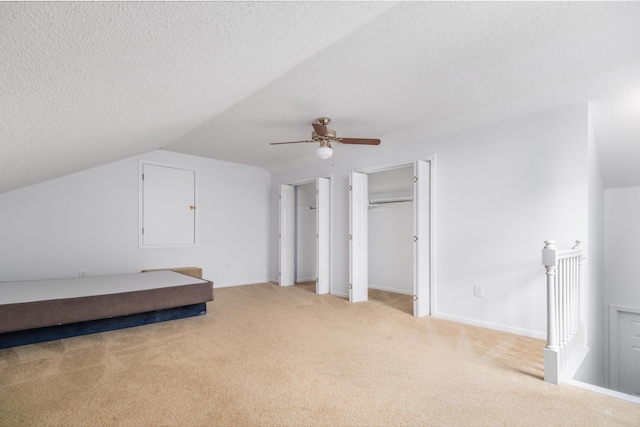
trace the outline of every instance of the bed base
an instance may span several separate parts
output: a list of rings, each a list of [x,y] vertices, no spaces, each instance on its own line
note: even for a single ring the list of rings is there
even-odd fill
[[[32,344],[85,335],[132,327],[196,316],[205,315],[207,311],[206,303],[198,303],[185,306],[158,310],[110,318],[60,325],[4,333],[0,334],[0,349],[9,348],[23,345]]]

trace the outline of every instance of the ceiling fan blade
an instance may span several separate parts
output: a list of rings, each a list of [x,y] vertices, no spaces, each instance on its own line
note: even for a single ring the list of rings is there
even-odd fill
[[[312,123],[312,127],[313,126],[316,133],[317,134],[320,136],[327,136],[328,132],[328,130],[326,126],[321,124],[316,123]]]
[[[352,138],[338,138],[338,141],[344,144],[352,144],[373,145],[378,145],[382,142],[381,141],[380,139],[374,139]]]
[[[311,143],[316,141],[310,140],[302,140],[300,141],[281,142],[270,143],[269,145],[277,145],[286,144],[303,143]]]

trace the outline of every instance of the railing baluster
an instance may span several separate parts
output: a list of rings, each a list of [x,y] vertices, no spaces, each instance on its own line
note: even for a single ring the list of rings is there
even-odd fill
[[[583,316],[584,312],[583,289],[583,268],[586,258],[586,252],[583,240],[578,240],[573,248],[567,251],[558,251],[554,241],[545,241],[545,246],[542,251],[542,262],[546,269],[547,283],[547,344],[545,348],[545,381],[552,382],[558,384],[563,370],[576,361],[572,359],[574,351],[586,346]]]

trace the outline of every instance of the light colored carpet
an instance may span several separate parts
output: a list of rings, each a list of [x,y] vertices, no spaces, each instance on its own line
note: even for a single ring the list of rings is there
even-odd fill
[[[372,290],[370,302],[352,304],[339,297],[314,295],[312,284],[282,288],[270,283],[214,290],[216,300],[208,305],[209,313],[205,316],[15,348],[0,350],[0,425],[7,426],[160,426],[164,425],[209,426],[309,426],[314,425],[401,426],[515,426],[583,426],[640,425],[640,406],[568,386],[555,386],[543,383],[542,341],[431,318],[411,317],[411,297]]]

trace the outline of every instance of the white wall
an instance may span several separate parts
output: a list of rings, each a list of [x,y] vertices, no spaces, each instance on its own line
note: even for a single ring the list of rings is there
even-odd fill
[[[604,246],[605,242],[604,227],[604,188],[592,121],[589,119],[588,164],[589,207],[588,214],[587,260],[586,268],[587,272],[586,297],[587,340],[590,350],[574,378],[580,381],[599,386],[605,385],[605,308],[604,301],[605,277]]]
[[[605,191],[605,270],[607,284],[605,298],[607,304],[614,304],[623,306],[640,308],[640,187],[629,187],[627,188],[609,189]]]
[[[315,183],[296,185],[296,202],[297,206],[296,219],[296,282],[316,280],[316,216],[317,210],[308,208],[316,205],[315,197],[316,185]]]
[[[139,156],[130,158],[0,195],[0,281],[77,277],[79,270],[87,270],[88,276],[137,272],[143,269],[188,266],[202,266],[204,278],[214,281],[216,287],[267,281],[269,277],[270,199],[270,175],[263,169],[164,151],[155,151]],[[197,170],[197,213],[199,246],[195,248],[138,249],[138,177],[139,159],[153,161]]]
[[[606,384],[610,386],[609,367],[609,321],[608,314],[610,305],[640,309],[640,187],[630,187],[626,188],[610,189],[605,190],[605,281],[606,285],[604,297],[605,323],[605,360]]]
[[[369,288],[413,295],[414,254],[413,250],[414,220],[414,206],[412,202],[402,202],[400,203],[383,203],[368,209],[368,268]],[[368,173],[368,189],[370,201],[399,198],[413,197],[414,175],[414,166],[410,164],[403,167]]]
[[[546,335],[546,297],[544,269],[539,257],[545,239],[555,239],[560,249],[570,247],[576,239],[587,235],[587,170],[588,110],[586,104],[579,104],[449,135],[429,138],[420,127],[382,137],[381,146],[337,146],[334,162],[318,160],[317,167],[286,171],[272,176],[272,202],[271,277],[276,279],[278,270],[277,201],[278,185],[333,174],[333,295],[348,296],[348,175],[351,170],[369,170],[373,167],[407,164],[432,155],[436,156],[435,280],[436,316],[542,338]],[[473,297],[473,284],[485,285],[485,298]]]
[[[382,204],[375,208],[368,209],[368,267],[369,287],[372,288],[413,295],[413,211],[413,203],[409,202]]]

